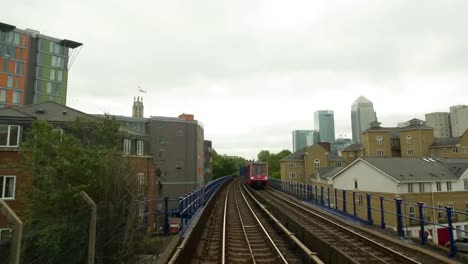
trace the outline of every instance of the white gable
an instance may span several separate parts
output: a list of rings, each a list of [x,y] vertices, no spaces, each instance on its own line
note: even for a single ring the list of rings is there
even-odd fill
[[[349,166],[339,174],[333,178],[333,184],[334,188],[349,190],[355,190],[355,180],[357,180],[358,186],[358,191],[376,192],[397,193],[397,182],[384,173],[378,170],[374,167],[370,165],[366,162],[362,160],[359,160]]]

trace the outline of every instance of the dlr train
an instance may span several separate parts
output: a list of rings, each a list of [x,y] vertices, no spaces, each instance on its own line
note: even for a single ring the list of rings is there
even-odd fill
[[[249,162],[247,166],[243,167],[240,168],[240,176],[243,176],[247,185],[248,185],[254,188],[264,188],[264,187],[269,185],[268,168],[268,163],[264,162]]]

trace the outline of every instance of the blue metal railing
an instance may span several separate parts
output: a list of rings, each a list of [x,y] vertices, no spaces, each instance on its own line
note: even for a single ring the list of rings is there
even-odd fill
[[[406,237],[405,231],[410,227],[415,227],[419,224],[419,238],[422,246],[426,243],[430,234],[425,225],[432,225],[433,229],[438,232],[436,227],[440,227],[448,229],[448,239],[449,252],[448,257],[453,258],[457,252],[454,231],[468,237],[468,231],[460,228],[455,228],[453,221],[463,218],[468,222],[468,212],[455,211],[452,206],[438,207],[428,206],[421,202],[415,203],[405,201],[398,196],[392,199],[386,198],[383,196],[373,196],[369,193],[365,194],[353,191],[336,189],[322,185],[306,184],[294,182],[287,182],[276,179],[270,179],[270,186],[277,190],[288,194],[297,198],[335,212],[346,217],[369,225],[374,225],[377,221],[382,229],[386,229],[388,220],[394,218],[396,225],[396,231],[400,237]],[[431,222],[427,214],[428,209],[432,211],[432,215],[441,217],[434,217]],[[445,222],[445,216],[447,224],[436,222],[434,218],[441,219]],[[394,208],[394,211],[388,208],[389,206]],[[377,214],[379,216],[374,219]]]

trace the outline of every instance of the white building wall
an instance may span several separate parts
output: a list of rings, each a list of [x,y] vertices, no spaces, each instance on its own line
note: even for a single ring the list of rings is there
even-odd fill
[[[356,179],[358,182],[358,189],[356,190],[363,191],[376,192],[397,193],[398,189],[396,182],[377,170],[372,167],[366,163],[362,161],[358,161],[349,168],[344,171],[337,176],[333,180],[333,184],[334,188],[349,190],[354,190],[354,183]]]

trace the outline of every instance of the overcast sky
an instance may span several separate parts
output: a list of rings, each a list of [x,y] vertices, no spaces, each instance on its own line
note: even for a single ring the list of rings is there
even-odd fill
[[[354,1],[204,0],[194,1],[186,0],[148,1],[94,0],[67,1],[59,0],[22,0],[10,1],[0,20],[23,29],[28,28],[39,30],[43,34],[85,43],[69,73],[68,94],[68,105],[88,113],[105,113],[131,115],[132,97],[138,95],[138,84],[144,91],[145,115],[176,116],[182,113],[191,113],[205,125],[205,139],[213,140],[213,145],[217,152],[253,158],[262,149],[273,151],[292,148],[292,129],[313,129],[313,112],[317,110],[334,110],[336,134],[351,137],[350,111],[352,102],[362,94],[372,101],[379,120],[386,127],[415,117],[423,119],[426,112],[447,111],[450,105],[468,104],[468,0],[437,1],[427,0],[416,1],[382,0]]]

